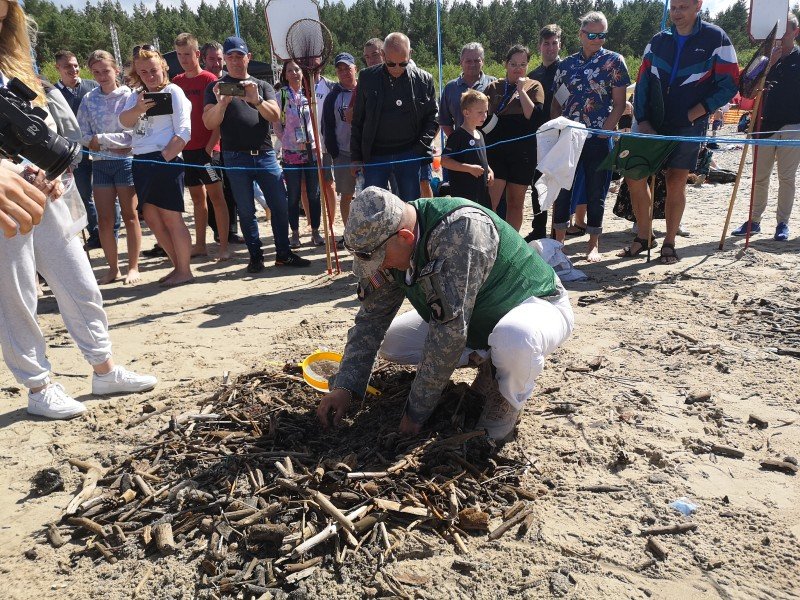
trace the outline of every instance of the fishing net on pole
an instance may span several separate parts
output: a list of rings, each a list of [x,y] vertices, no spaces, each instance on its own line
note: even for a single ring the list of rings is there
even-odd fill
[[[288,30],[286,40],[286,48],[292,60],[305,71],[313,72],[322,69],[331,57],[332,47],[332,36],[327,27],[319,21],[314,19],[301,19],[293,24]]]

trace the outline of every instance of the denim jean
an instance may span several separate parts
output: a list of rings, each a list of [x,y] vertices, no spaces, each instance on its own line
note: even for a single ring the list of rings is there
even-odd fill
[[[99,243],[98,220],[97,212],[92,193],[92,163],[85,155],[82,161],[73,169],[73,175],[77,189],[82,200],[87,213],[87,230],[90,241],[96,241]],[[118,237],[121,224],[121,213],[118,201],[115,201],[115,216],[114,229],[115,237]]]
[[[602,234],[602,228],[605,200],[611,179],[611,171],[597,168],[609,154],[611,141],[607,138],[589,137],[585,143],[576,170],[576,178],[581,170],[584,177],[587,208],[587,234]],[[573,190],[562,190],[555,202],[553,221],[555,230],[562,230],[567,229],[569,223],[572,197]]]
[[[418,199],[420,195],[420,165],[422,157],[412,150],[400,153],[388,155],[372,155],[370,162],[365,165],[365,187],[375,186],[390,190],[389,183],[392,174],[395,178],[397,189],[394,193],[406,202]],[[408,162],[396,162],[404,160]]]
[[[92,164],[88,156],[84,156],[79,164],[74,168],[73,175],[77,189],[85,207],[87,214],[87,229],[90,240],[99,240],[97,211],[92,194]]]
[[[301,198],[301,182],[305,180],[310,213],[310,220],[312,229],[319,230],[321,219],[321,206],[318,174],[316,168],[316,160],[302,165],[285,165],[284,175],[285,179],[288,199],[288,218],[291,229],[296,232],[299,228],[299,210]]]
[[[223,191],[229,218],[229,236],[236,235],[238,230],[237,225],[237,213],[234,199],[227,173],[223,171]],[[216,218],[214,212],[213,204],[207,193],[208,222],[216,237],[220,236],[216,226]],[[219,159],[212,158],[211,164],[216,167],[219,166],[224,166],[224,161],[220,155]]]
[[[248,152],[232,151],[223,151],[224,165],[231,169],[226,171],[230,181],[239,216],[241,230],[251,257],[255,259],[263,259],[263,255],[255,212],[253,182],[257,183],[263,192],[271,212],[271,224],[276,251],[276,258],[283,259],[289,257],[288,218],[286,189],[283,182],[283,173],[277,161],[275,153],[271,151],[254,156]]]

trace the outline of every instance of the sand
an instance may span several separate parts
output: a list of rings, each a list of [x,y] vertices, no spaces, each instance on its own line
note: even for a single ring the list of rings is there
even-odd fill
[[[509,534],[494,543],[477,536],[467,540],[475,570],[468,574],[452,568],[455,555],[448,545],[431,558],[390,563],[386,571],[406,581],[412,573],[422,584],[404,587],[410,596],[433,598],[796,598],[800,592],[800,488],[798,477],[759,468],[762,458],[800,457],[800,361],[776,350],[798,346],[785,327],[800,310],[800,237],[785,243],[773,242],[774,204],[770,204],[762,226],[765,231],[744,251],[742,239],[728,238],[724,252],[716,250],[732,185],[690,186],[685,223],[692,236],[677,241],[681,261],[672,267],[613,255],[632,238],[627,224],[612,215],[609,197],[601,263],[581,261],[587,238],[570,238],[566,249],[590,280],[568,286],[576,316],[576,333],[548,362],[538,392],[526,407],[517,438],[505,451],[535,461],[528,479],[548,485],[550,492],[536,501],[537,526],[520,540]],[[200,404],[219,384],[223,373],[281,366],[322,347],[341,352],[347,330],[358,306],[353,275],[326,276],[324,253],[306,244],[299,253],[314,260],[309,270],[283,270],[272,267],[273,247],[268,239],[265,271],[255,277],[245,274],[246,253],[241,246],[228,264],[194,259],[195,284],[164,291],[154,283],[168,271],[163,259],[143,260],[143,284],[131,288],[118,283],[103,287],[117,362],[158,376],[161,384],[150,394],[103,400],[90,396],[90,370],[67,335],[51,293],[41,299],[40,312],[56,380],[91,409],[86,417],[69,422],[50,422],[26,415],[26,396],[3,366],[0,371],[0,599],[130,598],[138,585],[140,598],[194,598],[196,573],[180,556],[93,564],[90,559],[70,560],[73,543],[55,550],[44,540],[43,525],[56,519],[79,487],[82,475],[66,463],[69,458],[115,461],[149,441],[170,415]],[[360,589],[322,572],[303,582],[292,598],[361,598],[381,588]],[[699,524],[695,532],[659,538],[669,552],[666,560],[651,564],[642,528],[690,521]],[[40,498],[29,495],[32,475],[46,467],[56,468],[65,478],[65,489]],[[165,416],[131,428],[144,403],[164,400],[170,407]],[[732,225],[743,222],[751,180],[745,176]],[[667,505],[685,496],[698,506],[695,515],[686,518]],[[735,447],[746,453],[740,460],[710,453],[711,443]],[[719,165],[735,170],[740,152],[733,150],[715,154]],[[620,485],[624,491],[605,493],[578,491],[579,485]],[[711,401],[687,404],[687,397],[707,391]],[[747,423],[752,413],[769,422],[766,430]],[[102,254],[94,250],[91,261],[101,275]],[[583,371],[598,356],[603,358],[597,370]],[[456,379],[469,380],[474,372],[458,371]]]

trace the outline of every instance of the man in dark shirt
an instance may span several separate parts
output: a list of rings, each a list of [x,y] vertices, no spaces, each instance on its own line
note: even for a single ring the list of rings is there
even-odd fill
[[[388,190],[390,176],[394,174],[397,180],[398,194],[405,202],[420,197],[420,164],[425,160],[431,161],[433,139],[438,128],[436,94],[430,74],[409,64],[411,51],[409,38],[401,33],[391,33],[385,40],[381,52],[385,63],[362,70],[359,76],[351,132],[350,146],[354,173],[364,167],[365,186],[378,186]]]
[[[544,122],[550,114],[553,95],[553,83],[560,60],[561,37],[562,31],[557,24],[549,24],[541,29],[539,35],[539,47],[542,63],[528,74],[529,78],[537,81],[541,84],[544,91]],[[548,215],[547,211],[542,211],[539,202],[535,184],[541,173],[537,171],[534,176],[531,188],[531,196],[533,212],[532,231],[525,237],[526,241],[547,237],[547,223]],[[535,138],[532,139],[535,147]],[[543,123],[539,123],[537,128]]]
[[[55,54],[56,68],[59,72],[60,80],[54,85],[61,93],[72,110],[73,114],[76,115],[83,98],[87,93],[98,86],[95,81],[81,78],[79,65],[75,54],[67,50],[61,50]],[[97,249],[101,247],[99,238],[97,214],[92,195],[92,164],[88,154],[84,154],[73,172],[76,185],[87,212],[87,230],[89,235],[86,245],[86,249]],[[119,227],[119,214],[115,226],[115,232]]]
[[[764,97],[763,114],[760,130],[765,132],[764,137],[783,140],[800,140],[800,101],[800,49],[795,43],[799,32],[797,16],[790,12],[788,16],[786,32],[782,39],[781,56],[770,70],[766,78],[767,90]],[[774,239],[778,241],[787,241],[789,237],[789,220],[795,195],[797,170],[800,163],[800,146],[772,146],[764,145],[758,148],[754,172],[755,183],[751,218],[731,234],[735,236],[746,236],[749,229],[751,234],[760,233],[762,217],[767,205],[771,174],[776,161],[778,174],[777,224]]]
[[[258,273],[264,269],[263,256],[255,212],[253,183],[257,183],[264,193],[271,215],[271,223],[276,249],[276,266],[307,266],[311,263],[290,251],[288,233],[288,203],[281,170],[272,147],[270,122],[277,122],[281,116],[272,85],[248,75],[247,69],[251,56],[245,42],[240,38],[232,36],[225,40],[223,46],[228,74],[206,89],[203,122],[208,129],[220,128],[222,153],[226,167],[240,167],[228,171],[240,218],[240,224],[250,255],[247,273]],[[239,85],[243,95],[225,95],[220,93],[221,83]]]

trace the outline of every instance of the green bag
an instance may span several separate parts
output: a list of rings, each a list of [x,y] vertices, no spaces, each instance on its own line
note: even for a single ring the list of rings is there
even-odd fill
[[[633,179],[643,179],[659,171],[666,160],[679,142],[666,140],[657,140],[650,138],[643,138],[623,136],[617,139],[612,150],[597,170],[610,170],[619,172],[624,176]]]

